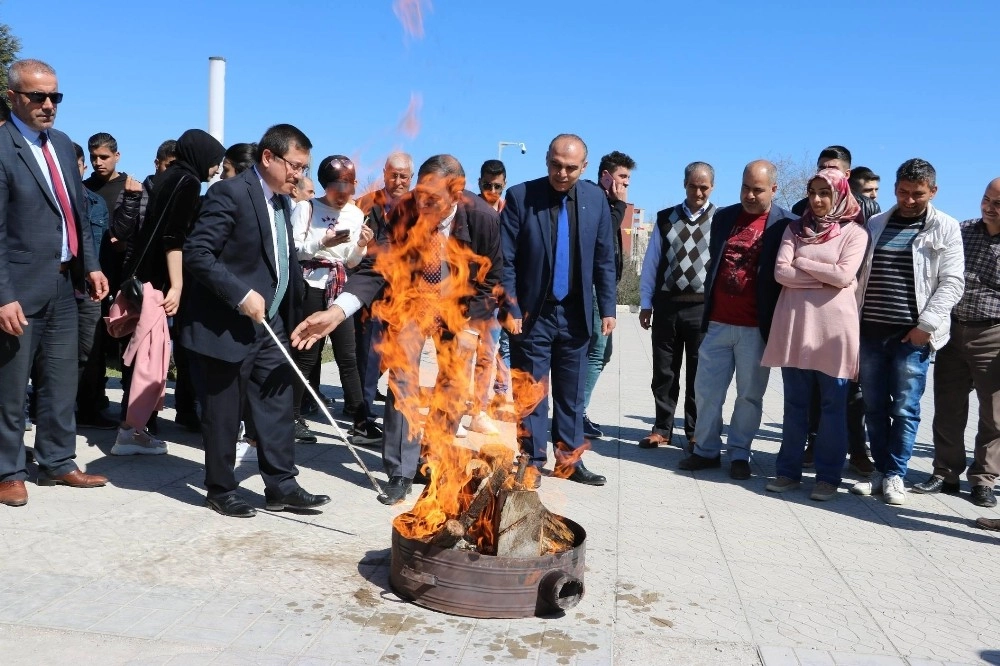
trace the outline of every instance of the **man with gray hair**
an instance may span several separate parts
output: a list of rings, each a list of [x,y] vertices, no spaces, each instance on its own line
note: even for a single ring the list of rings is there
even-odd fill
[[[54,68],[38,60],[14,61],[9,70],[7,95],[12,111],[10,121],[0,127],[0,411],[4,416],[0,421],[0,504],[19,507],[27,503],[24,433],[25,390],[33,363],[38,371],[35,390],[38,395],[34,457],[39,466],[38,485],[66,485],[78,488],[104,486],[108,480],[102,476],[86,474],[75,465],[76,427],[74,412],[78,380],[78,309],[73,290],[89,291],[91,299],[101,301],[108,293],[108,282],[99,267],[87,214],[87,204],[72,142],[64,133],[52,129],[62,97]]]
[[[906,502],[904,480],[920,420],[920,401],[924,391],[931,352],[942,348],[949,341],[953,310],[964,292],[965,274],[962,235],[957,221],[930,205],[937,191],[935,168],[926,160],[915,158],[905,161],[897,170],[895,186],[896,206],[870,219],[867,225],[871,236],[866,257],[859,274],[857,291],[861,308],[860,339],[860,376],[869,438],[875,469],[870,478],[854,485],[850,492],[861,495],[882,493],[886,504],[900,505]]]
[[[722,411],[729,385],[735,372],[737,394],[727,440],[730,463],[730,477],[737,480],[749,480],[751,447],[762,417],[762,398],[768,382],[769,368],[760,366],[780,288],[774,277],[776,256],[784,230],[795,215],[772,203],[777,187],[777,169],[771,162],[756,159],[744,168],[739,203],[716,211],[712,222],[702,330],[704,334],[695,381],[696,423],[694,452],[680,462],[679,469],[693,471],[720,467]]]
[[[695,378],[698,365],[698,349],[703,338],[701,324],[704,312],[706,273],[709,256],[710,230],[716,207],[709,200],[714,187],[714,168],[706,162],[692,162],[684,170],[685,200],[676,206],[659,211],[643,262],[640,290],[640,325],[647,330],[652,329],[653,374],[651,387],[655,401],[656,417],[651,433],[639,441],[639,448],[653,448],[671,443],[675,410],[679,399],[681,366],[686,357],[686,384],[684,410],[684,425],[688,452],[693,451],[697,410],[695,400]]]
[[[355,315],[355,332],[357,364],[362,384],[363,403],[358,409],[362,411],[353,415],[355,424],[350,433],[352,443],[363,446],[380,445],[384,434],[375,421],[374,402],[385,400],[385,396],[380,394],[377,387],[382,374],[381,356],[375,346],[383,335],[384,324],[372,315],[369,307],[362,307]],[[365,223],[373,230],[376,244],[386,240],[387,218],[394,206],[410,189],[414,168],[412,157],[408,153],[396,151],[387,156],[383,171],[383,188],[362,195],[355,203],[365,215]]]

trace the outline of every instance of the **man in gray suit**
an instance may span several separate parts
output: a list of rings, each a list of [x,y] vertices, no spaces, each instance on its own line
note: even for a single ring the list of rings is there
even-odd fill
[[[63,133],[52,129],[61,97],[54,69],[39,60],[21,60],[10,65],[7,94],[12,112],[11,120],[0,128],[0,416],[0,504],[19,506],[26,504],[26,452],[23,439],[25,390],[33,362],[36,366],[37,422],[34,455],[39,467],[37,484],[94,487],[106,485],[106,477],[82,473],[75,464],[76,428],[74,413],[77,387],[78,324],[74,290],[88,290],[94,300],[104,299],[109,288],[95,255],[83,189],[71,140]]]

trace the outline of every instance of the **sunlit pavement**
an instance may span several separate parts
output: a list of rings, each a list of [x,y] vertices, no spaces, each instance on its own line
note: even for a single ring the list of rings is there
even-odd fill
[[[112,486],[90,490],[28,485],[30,500],[25,508],[0,508],[0,664],[181,664],[482,663],[599,664],[891,664],[1000,663],[1000,537],[972,526],[975,516],[1000,517],[1000,511],[972,506],[965,483],[962,497],[909,495],[901,508],[847,494],[850,472],[835,502],[810,502],[812,474],[808,471],[802,490],[778,495],[764,492],[780,439],[782,404],[780,373],[773,372],[749,482],[730,481],[724,456],[722,469],[693,473],[676,471],[682,452],[677,446],[643,451],[635,445],[652,425],[651,366],[648,333],[640,329],[637,315],[622,309],[615,334],[613,360],[600,379],[589,413],[606,434],[584,458],[589,468],[608,477],[608,485],[596,489],[546,477],[540,493],[548,507],[579,522],[587,530],[585,598],[561,618],[477,621],[426,610],[398,599],[387,584],[391,517],[410,506],[384,507],[331,426],[314,424],[320,443],[297,446],[300,480],[305,489],[335,498],[315,516],[266,512],[256,462],[239,466],[243,494],[259,511],[253,520],[226,519],[204,507],[201,438],[173,425],[171,408],[162,414],[160,434],[171,443],[167,456],[112,458],[113,431],[81,431],[78,448],[81,467],[110,476]],[[922,481],[930,467],[931,382],[909,482]],[[327,392],[339,396],[337,368],[327,363],[323,375]],[[384,480],[377,451],[358,449],[366,463]],[[513,443],[513,425],[502,424],[504,440]]]

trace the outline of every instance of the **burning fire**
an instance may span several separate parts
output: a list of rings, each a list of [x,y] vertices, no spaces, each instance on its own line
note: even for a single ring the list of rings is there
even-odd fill
[[[423,20],[424,13],[431,10],[432,6],[430,0],[395,0],[393,4],[393,10],[402,25],[405,32],[410,36],[420,39],[424,37]]]
[[[419,133],[421,125],[418,114],[422,106],[422,96],[418,93],[411,93],[411,98],[408,106],[397,126],[398,131],[408,138],[412,139],[416,137]]]
[[[477,485],[494,471],[484,461],[484,455],[511,470],[515,453],[508,445],[491,445],[497,450],[478,452],[455,443],[454,418],[466,413],[473,394],[474,350],[461,350],[457,340],[440,345],[437,361],[438,373],[434,391],[423,391],[399,386],[395,377],[389,376],[397,407],[407,420],[413,433],[419,433],[426,471],[431,481],[411,511],[396,518],[397,529],[407,538],[426,540],[438,533],[449,519],[455,519],[471,506]],[[429,285],[423,278],[424,269],[439,258],[429,240],[436,234],[441,215],[420,213],[416,223],[375,257],[375,268],[386,278],[387,292],[373,307],[373,314],[387,323],[388,331],[379,345],[385,367],[402,368],[419,358],[426,339],[435,337],[441,330],[460,331],[470,327],[462,300],[475,294],[475,283],[484,284],[491,266],[489,260],[476,254],[449,235],[442,256],[447,269],[440,285]],[[518,413],[528,414],[545,395],[545,385],[534,382],[528,373],[514,371]],[[488,508],[468,530],[469,540],[486,547],[495,537]],[[413,191],[396,205],[403,214],[417,212]],[[453,193],[464,189],[464,179],[455,179],[447,185]],[[526,475],[539,473],[529,466]],[[419,191],[426,181],[417,184]]]

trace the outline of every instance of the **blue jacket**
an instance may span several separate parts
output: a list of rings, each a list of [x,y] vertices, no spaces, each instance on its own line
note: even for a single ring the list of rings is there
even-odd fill
[[[505,291],[502,311],[522,320],[523,334],[530,330],[548,295],[554,263],[551,238],[552,233],[550,216],[551,188],[546,177],[511,186],[506,193],[506,204],[500,215],[504,262],[502,283]],[[572,287],[582,298],[587,330],[593,334],[593,295],[595,288],[600,317],[614,317],[616,310],[616,279],[615,250],[610,208],[604,191],[595,184],[580,179],[576,185],[577,199],[577,276],[580,283]]]
[[[110,215],[106,203],[103,198],[84,187],[84,193],[88,203],[87,212],[91,230],[93,241],[95,256],[100,256],[101,244],[109,225]]]

